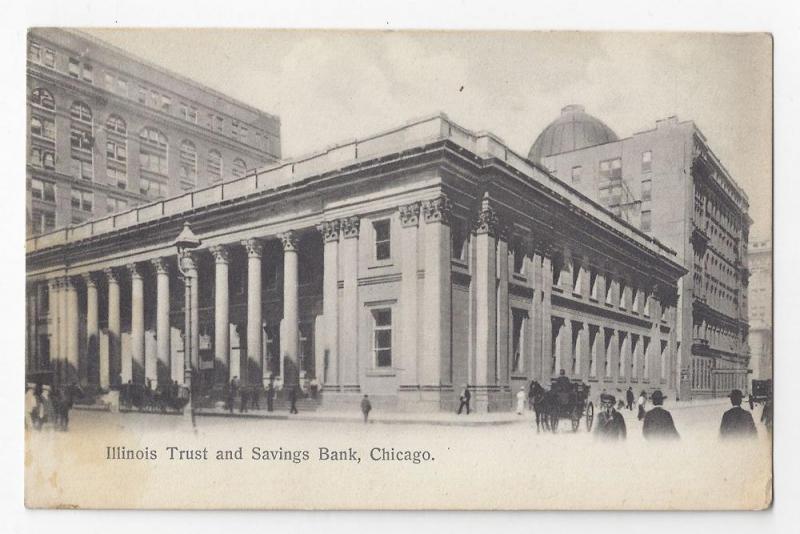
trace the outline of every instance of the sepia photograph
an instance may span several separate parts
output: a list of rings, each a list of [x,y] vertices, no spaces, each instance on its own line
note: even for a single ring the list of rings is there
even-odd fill
[[[24,501],[27,508],[96,509],[384,510],[768,510],[773,504],[773,38],[767,32],[425,30],[130,27],[30,26],[26,32]]]

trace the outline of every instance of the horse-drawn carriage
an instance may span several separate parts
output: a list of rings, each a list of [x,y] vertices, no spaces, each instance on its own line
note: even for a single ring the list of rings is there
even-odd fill
[[[551,431],[556,432],[561,419],[570,419],[573,432],[577,431],[580,426],[581,419],[585,420],[586,430],[591,432],[594,416],[594,405],[589,399],[590,386],[579,380],[573,381],[561,377],[552,379],[550,391],[546,395],[547,400],[546,421]]]
[[[754,403],[764,403],[772,398],[772,380],[770,379],[763,380],[753,379],[751,386],[751,398]]]
[[[120,386],[120,403],[122,407],[130,410],[135,409],[140,411],[153,412],[181,411],[188,402],[189,398],[189,390],[183,386],[174,384],[160,385],[154,389],[143,384],[129,383]]]

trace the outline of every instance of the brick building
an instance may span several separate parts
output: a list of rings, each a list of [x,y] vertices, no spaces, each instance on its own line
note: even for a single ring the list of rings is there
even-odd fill
[[[29,30],[27,72],[28,104],[27,235],[38,234],[83,221],[219,181],[244,176],[247,170],[281,159],[280,119],[138,58],[81,32],[61,29],[41,28]]]
[[[680,398],[727,395],[732,387],[746,389],[749,360],[747,308],[748,283],[747,252],[750,223],[747,197],[712,151],[706,138],[692,121],[679,121],[674,117],[657,121],[655,128],[621,139],[602,121],[586,113],[581,105],[564,107],[560,116],[539,135],[529,152],[529,159],[538,162],[582,193],[598,202],[619,217],[672,248],[689,273],[679,282],[678,333],[678,357],[681,375]]]

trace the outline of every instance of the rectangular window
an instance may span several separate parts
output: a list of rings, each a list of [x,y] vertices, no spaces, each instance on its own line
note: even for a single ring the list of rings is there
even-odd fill
[[[215,116],[215,128],[218,132],[222,132],[223,130],[224,125],[224,121],[223,117],[219,116]]]
[[[388,368],[392,366],[392,310],[388,308],[372,310],[373,322],[373,347],[375,367],[382,368]]]
[[[644,201],[652,201],[652,181],[649,179],[642,181],[641,200]]]
[[[86,161],[76,158],[72,159],[73,174],[76,178],[89,181],[93,181],[93,169],[91,161]]]
[[[141,177],[139,179],[139,186],[140,194],[153,198],[160,198],[166,196],[167,186],[157,181]]]
[[[109,213],[118,212],[127,209],[128,205],[127,201],[123,199],[119,199],[111,197],[107,197],[106,204],[108,214]]]
[[[524,274],[525,258],[525,254],[524,247],[519,243],[514,246],[513,253],[513,272],[517,274]]]
[[[390,233],[390,220],[382,220],[380,221],[375,221],[373,225],[375,236],[375,260],[388,260],[391,256]]]
[[[166,156],[142,152],[140,152],[139,157],[141,169],[154,173],[165,175],[168,173],[167,162]]]
[[[38,63],[41,61],[41,48],[39,44],[35,42],[31,41],[28,47],[28,60]]]
[[[650,173],[652,169],[652,151],[646,151],[642,153],[642,173]]]
[[[80,62],[75,58],[70,57],[69,60],[68,70],[68,74],[73,77],[78,78],[80,77]]]
[[[162,95],[161,100],[161,107],[162,111],[167,112],[171,111],[170,110],[171,103],[171,99],[167,96]]]
[[[118,79],[117,82],[117,92],[121,95],[127,97],[128,95],[128,82],[122,79]]]
[[[527,318],[527,314],[524,310],[516,309],[512,309],[513,320],[512,327],[512,356],[512,372],[521,372],[524,368],[524,361],[522,355],[524,324]]]
[[[55,224],[56,220],[55,213],[51,211],[34,209],[32,212],[32,232],[35,234],[45,233],[55,229]]]
[[[605,160],[600,162],[600,177],[603,179],[620,179],[622,176],[622,165],[621,158],[612,158],[614,159]]]
[[[137,90],[137,101],[141,104],[146,104],[147,102],[147,91],[146,89],[142,87],[138,87]]]
[[[571,175],[572,183],[577,185],[581,183],[582,166],[573,166],[571,170]]]
[[[48,140],[55,140],[55,126],[54,121],[34,116],[31,120],[31,134]]]
[[[113,91],[115,87],[114,81],[114,77],[109,73],[105,73],[104,75],[104,79],[105,87],[108,91]]]
[[[651,211],[641,211],[641,230],[645,232],[650,232],[652,223],[651,218]]]
[[[55,202],[55,184],[37,179],[31,179],[31,191],[32,197],[42,201]]]
[[[44,52],[43,59],[43,64],[47,67],[52,69],[55,68],[55,52],[51,49],[47,48]]]
[[[93,83],[93,67],[90,65],[84,65],[83,68],[83,79],[89,83]]]
[[[77,209],[88,212],[92,212],[93,206],[93,193],[91,192],[73,189],[71,193],[71,206],[73,209]]]
[[[117,141],[113,141],[109,140],[107,143],[106,156],[108,159],[122,163],[126,163],[127,157],[126,144]]]
[[[120,169],[112,167],[108,167],[107,172],[108,182],[118,188],[123,190],[127,189],[128,185],[127,173],[125,169]]]

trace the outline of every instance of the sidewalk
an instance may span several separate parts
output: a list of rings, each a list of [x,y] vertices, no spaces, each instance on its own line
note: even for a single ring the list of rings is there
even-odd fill
[[[457,426],[468,427],[509,425],[526,423],[530,424],[532,420],[532,413],[528,412],[521,416],[512,411],[492,413],[471,413],[469,416],[446,412],[416,413],[377,413],[373,412],[369,418],[369,424],[419,424],[439,426]],[[302,412],[290,416],[287,411],[279,411],[253,410],[243,413],[237,411],[231,412],[221,409],[199,409],[195,412],[198,417],[227,417],[264,419],[310,421],[348,423],[363,423],[363,417],[360,412],[344,412],[326,411]]]

